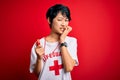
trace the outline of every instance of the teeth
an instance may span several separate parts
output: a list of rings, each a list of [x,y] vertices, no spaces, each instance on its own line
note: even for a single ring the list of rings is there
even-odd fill
[[[63,30],[65,29],[60,29]]]

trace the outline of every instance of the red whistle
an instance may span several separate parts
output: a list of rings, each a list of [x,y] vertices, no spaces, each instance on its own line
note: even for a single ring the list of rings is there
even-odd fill
[[[41,40],[37,39],[36,44],[38,47],[40,45],[40,41]]]

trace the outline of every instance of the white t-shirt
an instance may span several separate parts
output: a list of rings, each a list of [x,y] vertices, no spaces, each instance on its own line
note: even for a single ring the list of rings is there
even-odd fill
[[[63,69],[62,61],[61,57],[60,50],[59,42],[49,43],[51,42],[47,42],[46,43],[45,38],[41,38],[40,40],[40,44],[45,48],[45,55],[43,56],[42,63],[42,69],[39,75],[39,79],[37,80],[71,80],[71,76],[70,72],[65,72],[64,67]],[[67,46],[68,44],[67,48],[69,52],[71,57],[76,61],[76,66],[78,65],[77,50],[77,42],[76,38],[70,37],[67,36],[65,40],[66,43],[67,41]],[[31,50],[31,55],[30,68],[30,72],[32,73],[35,67],[36,62],[37,58],[37,56],[35,52],[35,50],[36,44],[34,44]]]

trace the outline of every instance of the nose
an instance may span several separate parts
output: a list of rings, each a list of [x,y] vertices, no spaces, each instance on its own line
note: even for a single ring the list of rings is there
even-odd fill
[[[65,20],[64,22],[63,20],[61,25],[64,27],[66,25]]]

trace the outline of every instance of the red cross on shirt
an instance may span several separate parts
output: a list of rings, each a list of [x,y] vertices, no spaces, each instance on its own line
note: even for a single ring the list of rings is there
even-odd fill
[[[55,75],[59,75],[59,69],[62,69],[63,68],[62,64],[60,65],[58,65],[58,60],[55,60],[54,62],[54,66],[50,66],[49,69],[50,71],[55,70]]]

